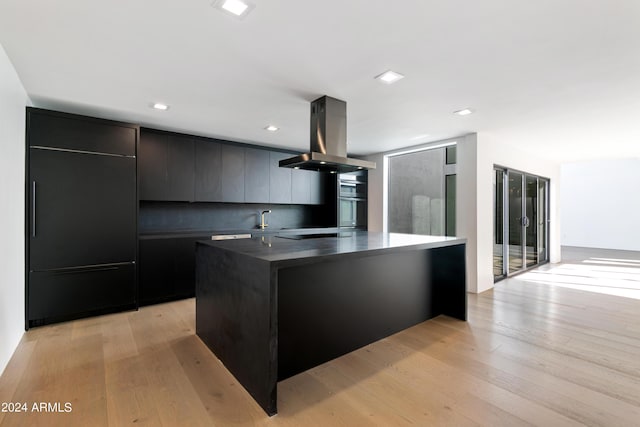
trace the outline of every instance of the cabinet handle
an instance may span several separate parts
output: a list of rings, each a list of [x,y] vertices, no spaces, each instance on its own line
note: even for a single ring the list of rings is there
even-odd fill
[[[36,237],[36,180],[32,181],[32,237]]]

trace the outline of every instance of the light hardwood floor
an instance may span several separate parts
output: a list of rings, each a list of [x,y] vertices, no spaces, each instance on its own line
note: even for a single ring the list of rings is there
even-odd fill
[[[194,299],[143,308],[137,312],[121,313],[34,329],[27,332],[0,380],[0,402],[40,402],[71,402],[72,413],[0,413],[0,426],[108,426],[131,425],[164,426],[366,426],[370,425],[467,426],[567,426],[571,425],[626,426],[640,425],[640,299],[566,288],[591,273],[605,289],[610,283],[640,290],[640,257],[638,253],[585,252],[572,255],[565,265],[548,265],[527,274],[498,283],[495,289],[479,295],[469,295],[469,322],[463,322],[441,316],[279,383],[279,415],[269,418],[194,334]]]

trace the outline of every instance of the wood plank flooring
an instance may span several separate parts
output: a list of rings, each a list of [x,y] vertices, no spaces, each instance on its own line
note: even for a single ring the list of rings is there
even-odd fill
[[[279,415],[269,418],[194,334],[194,299],[142,308],[139,312],[122,313],[33,329],[26,333],[0,380],[0,402],[28,403],[28,413],[0,413],[0,426],[110,426],[133,425],[162,426],[387,426],[399,425],[434,426],[627,426],[640,425],[640,299],[567,288],[565,284],[578,279],[567,274],[569,266],[580,267],[580,275],[589,275],[589,267],[605,289],[609,280],[603,272],[612,272],[611,280],[640,291],[640,254],[580,251],[568,255],[566,265],[547,265],[526,274],[499,282],[494,290],[478,295],[469,294],[469,322],[462,322],[443,315],[279,383]],[[71,403],[72,412],[31,412],[33,402]],[[557,280],[537,281],[540,276]]]

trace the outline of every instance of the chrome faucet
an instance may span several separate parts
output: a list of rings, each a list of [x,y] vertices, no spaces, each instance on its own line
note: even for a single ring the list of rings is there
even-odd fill
[[[261,214],[261,222],[259,227],[263,230],[267,227],[268,227],[268,224],[265,223],[265,214],[270,213],[271,213],[271,210],[263,210]]]

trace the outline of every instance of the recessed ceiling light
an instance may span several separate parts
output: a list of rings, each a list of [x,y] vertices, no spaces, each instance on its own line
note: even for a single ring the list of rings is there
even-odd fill
[[[152,108],[159,110],[160,110],[164,111],[169,109],[169,106],[165,104],[159,103],[154,103],[152,106]]]
[[[264,129],[268,131],[274,132],[280,129],[276,126],[272,125],[269,125],[264,128]]]
[[[429,134],[422,134],[420,135],[415,136],[411,138],[409,139],[411,140],[418,140],[426,138],[430,136]]]
[[[237,17],[244,17],[250,12],[253,7],[253,5],[247,2],[240,0],[216,0],[212,5],[217,8],[224,11],[232,14]]]
[[[473,110],[469,108],[465,108],[465,109],[454,111],[454,114],[461,115],[459,116],[464,116],[472,114],[474,112]]]
[[[375,77],[377,79],[387,84],[391,84],[396,82],[401,79],[404,78],[404,75],[398,73],[391,70],[389,70]]]

